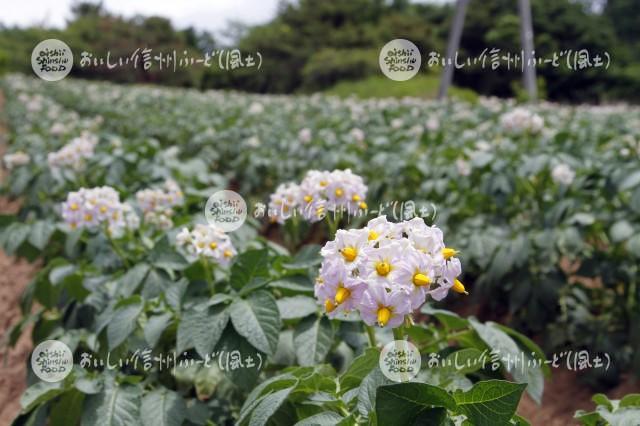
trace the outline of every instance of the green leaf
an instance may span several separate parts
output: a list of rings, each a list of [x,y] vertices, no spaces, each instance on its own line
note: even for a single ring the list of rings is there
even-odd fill
[[[211,355],[223,332],[229,320],[229,312],[226,305],[221,304],[212,306],[200,306],[184,311],[178,326],[177,335],[177,352],[181,353],[185,350],[193,346],[201,357],[205,358],[207,354]]]
[[[610,231],[611,240],[616,243],[629,239],[634,233],[634,229],[632,225],[626,220],[621,220],[613,224]]]
[[[318,311],[318,306],[315,299],[307,296],[299,295],[298,296],[284,297],[278,300],[277,301],[278,308],[282,319],[289,319],[302,318]]]
[[[268,285],[270,287],[293,292],[297,292],[313,294],[314,290],[314,286],[312,281],[307,276],[299,275],[290,276],[284,277],[280,279],[269,282]]]
[[[551,369],[548,364],[543,361],[546,360],[546,356],[543,350],[533,341],[526,336],[506,326],[496,323],[491,323],[491,325],[498,328],[513,338],[519,343],[534,354],[537,360],[542,360],[541,368],[543,372],[546,377],[550,377],[551,373]]]
[[[232,266],[230,280],[231,286],[238,291],[242,290],[246,285],[254,288],[267,283],[270,271],[269,268],[269,252],[265,249],[260,250],[250,250],[240,254]]]
[[[632,394],[628,394],[623,397],[620,401],[619,406],[619,408],[628,407],[640,407],[640,394],[636,393]]]
[[[164,388],[156,389],[144,396],[140,409],[141,413],[141,418],[143,426],[178,426],[182,425],[187,413],[186,405],[182,397],[174,391]]]
[[[288,397],[294,388],[295,387],[291,387],[279,390],[264,396],[256,406],[251,415],[249,422],[249,426],[261,426],[266,425],[270,418],[278,409]]]
[[[151,267],[145,263],[139,263],[127,271],[118,281],[118,286],[117,293],[125,297],[131,296],[145,279]]]
[[[486,324],[482,324],[471,318],[469,321],[473,328],[487,345],[498,353],[508,372],[512,374],[515,381],[527,384],[527,391],[536,402],[540,405],[544,386],[544,379],[541,368],[529,361],[531,360],[530,356],[521,350],[511,337],[491,323]]]
[[[151,316],[148,320],[144,328],[144,334],[146,342],[149,344],[151,348],[155,347],[162,334],[167,327],[171,321],[173,317],[171,313],[166,313],[164,314]]]
[[[490,380],[476,383],[471,390],[464,392],[457,391],[453,396],[458,405],[458,412],[464,414],[474,426],[492,426],[500,424],[507,424],[514,415],[521,397],[526,385],[499,380]]]
[[[344,419],[343,417],[336,413],[331,411],[325,411],[306,418],[296,423],[294,426],[333,426],[337,424]]]
[[[103,391],[98,394],[87,397],[86,402],[84,406],[81,425],[86,426],[139,426],[141,422],[140,417],[139,409],[141,402],[141,390],[139,386],[126,384],[119,386],[114,383],[110,383]]]
[[[342,392],[359,386],[364,378],[375,368],[379,365],[379,361],[380,353],[378,349],[374,348],[367,348],[364,353],[354,359],[354,360],[345,372],[340,376],[340,388]]]
[[[47,221],[37,221],[31,225],[31,230],[30,234],[28,238],[29,243],[39,250],[44,250],[56,228],[54,224]]]
[[[174,270],[183,270],[189,265],[185,258],[179,253],[175,249],[171,244],[166,236],[158,241],[155,245],[149,256],[149,261],[155,268]]]
[[[640,171],[636,171],[625,177],[625,179],[620,183],[619,188],[620,191],[624,191],[635,187],[640,184]]]
[[[237,423],[240,425],[243,421],[252,411],[256,407],[262,396],[277,390],[294,387],[298,384],[298,379],[293,375],[289,373],[285,373],[269,378],[253,388],[243,403]]]
[[[320,246],[316,245],[305,245],[299,250],[291,262],[285,263],[281,266],[288,269],[305,269],[319,265],[323,259],[320,255]]]
[[[229,378],[231,382],[245,390],[249,390],[253,388],[261,370],[264,367],[267,360],[267,356],[255,348],[250,341],[239,335],[231,324],[228,324],[215,350],[224,357],[222,366],[224,374]],[[234,369],[225,363],[225,359],[236,353],[239,355],[244,366]],[[250,368],[247,364],[247,357],[251,357],[254,365]]]
[[[139,296],[134,296],[118,303],[114,312],[113,316],[107,326],[107,337],[109,345],[109,349],[112,350],[122,344],[137,327],[137,320],[143,309],[144,304]]]
[[[613,411],[614,407],[613,405],[606,395],[601,393],[596,393],[591,398],[593,402],[600,406],[606,407],[608,411]]]
[[[301,366],[311,366],[323,362],[328,353],[333,343],[333,330],[330,322],[327,317],[323,316],[319,317],[313,314],[301,321],[296,328],[294,332],[293,340],[296,351],[298,362]]]
[[[41,381],[32,385],[25,390],[20,399],[20,403],[23,413],[27,413],[39,405],[51,400],[65,391],[62,381],[58,382],[49,382]]]
[[[482,363],[483,353],[475,348],[463,348],[465,349],[458,350],[448,355],[443,362],[447,371],[452,371],[463,375],[475,372],[482,368]]]
[[[281,325],[281,321],[276,301],[270,293],[261,290],[250,294],[247,299],[237,299],[231,304],[229,308],[231,320],[235,329],[240,335],[244,337],[256,348],[261,351],[270,355],[274,354],[277,348],[278,338]]]
[[[357,402],[357,409],[360,414],[365,417],[375,416],[376,400],[377,389],[381,386],[392,384],[393,382],[384,375],[377,365],[373,370],[363,378],[357,391],[358,391]]]
[[[468,321],[455,313],[447,310],[437,309],[433,308],[428,304],[424,304],[420,311],[425,314],[435,316],[444,326],[448,328],[453,329],[463,328],[468,326]]]
[[[84,394],[75,389],[71,389],[70,391],[64,393],[52,406],[49,420],[50,422],[50,426],[64,426],[78,424],[81,417],[83,403],[85,398]]]
[[[432,407],[442,407],[452,411],[456,411],[456,403],[453,397],[444,389],[429,384],[409,382],[378,387],[376,398],[376,417],[379,424],[427,424],[428,420],[441,418],[441,409],[431,413]],[[420,417],[420,423],[415,422]]]

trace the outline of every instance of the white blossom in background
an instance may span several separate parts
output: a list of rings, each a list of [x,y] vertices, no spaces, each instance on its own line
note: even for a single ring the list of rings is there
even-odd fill
[[[257,115],[262,114],[264,110],[264,106],[260,103],[258,102],[254,102],[252,103],[251,103],[248,109],[248,113],[251,115]]]
[[[67,131],[67,128],[63,123],[57,122],[51,126],[50,133],[53,135],[57,136],[63,134]]]
[[[432,116],[427,120],[426,127],[429,131],[434,132],[440,129],[440,123],[437,117]]]
[[[191,232],[188,228],[183,228],[176,238],[177,246],[181,248],[190,257],[204,257],[213,260],[220,265],[227,266],[237,253],[229,237],[218,227],[211,225],[197,224]]]
[[[305,144],[311,141],[312,137],[312,133],[310,129],[308,128],[303,128],[299,131],[298,135],[298,139],[304,144]]]
[[[11,170],[18,166],[22,166],[26,165],[30,163],[31,159],[29,155],[21,151],[17,151],[13,153],[7,154],[3,157],[3,161],[5,166],[7,170]]]
[[[428,295],[435,300],[442,300],[450,290],[466,294],[464,286],[458,279],[462,271],[460,261],[455,257],[458,251],[445,247],[442,231],[434,226],[427,226],[420,217],[400,223],[389,223],[383,215],[370,221],[365,228],[354,230],[338,230],[335,239],[326,243],[321,252],[323,260],[315,287],[315,296],[330,317],[334,318],[356,310],[366,324],[393,328],[402,324],[406,315],[421,307]]]
[[[282,224],[296,213],[300,196],[300,187],[294,183],[285,183],[279,185],[274,193],[270,197],[268,208],[269,216],[272,221]]]
[[[569,165],[564,163],[561,163],[554,166],[551,172],[551,176],[554,182],[557,184],[568,186],[572,183],[575,177],[575,172]]]
[[[98,142],[98,137],[87,132],[83,132],[80,136],[73,139],[59,150],[48,154],[47,160],[49,165],[53,170],[58,169],[69,168],[75,171],[80,171],[84,169],[87,160],[93,156],[95,148]]]
[[[133,230],[139,228],[139,218],[131,206],[120,201],[118,192],[110,187],[105,186],[93,188],[82,188],[78,191],[69,193],[66,200],[62,205],[62,216],[66,223],[73,229],[96,229],[105,225],[109,235],[116,238],[122,236],[127,229]]]
[[[469,162],[462,158],[458,158],[455,163],[458,174],[465,177],[470,175],[472,170],[471,166]]]
[[[184,196],[178,184],[171,179],[167,179],[162,187],[142,190],[136,193],[136,199],[139,206],[143,213],[145,222],[160,228],[161,229],[169,229],[173,226],[172,217],[174,213],[172,208],[184,205]]]
[[[544,128],[544,122],[542,117],[524,108],[516,108],[511,111],[506,113],[501,116],[500,121],[503,128],[506,132],[517,134],[529,132],[530,133],[538,133]]]
[[[364,131],[359,128],[352,128],[349,133],[350,137],[354,139],[357,142],[363,142],[365,138],[365,134]]]

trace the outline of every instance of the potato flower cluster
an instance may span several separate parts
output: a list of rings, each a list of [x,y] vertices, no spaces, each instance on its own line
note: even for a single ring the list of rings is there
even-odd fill
[[[127,229],[131,230],[139,228],[140,221],[132,206],[127,203],[122,203],[116,190],[107,186],[92,188],[82,188],[78,191],[69,193],[66,200],[62,205],[62,216],[66,223],[73,229],[95,229],[106,225],[109,235],[116,238],[122,236]]]
[[[136,199],[144,215],[145,222],[155,225],[162,229],[168,229],[172,227],[173,223],[171,219],[174,213],[173,208],[184,204],[184,196],[178,184],[171,179],[167,179],[161,188],[147,189],[136,192]]]
[[[13,153],[7,154],[3,157],[3,161],[5,166],[7,170],[11,170],[17,167],[27,165],[31,162],[31,158],[28,154],[21,151],[17,151]]]
[[[47,158],[50,168],[55,169],[69,168],[75,171],[79,171],[84,169],[87,159],[91,158],[94,154],[94,149],[98,142],[98,138],[94,135],[84,131],[82,135],[73,139],[59,150],[54,152],[49,153]]]
[[[191,232],[188,228],[183,228],[176,238],[177,245],[184,250],[187,255],[194,258],[202,256],[213,260],[217,263],[224,266],[228,265],[237,252],[227,234],[219,228],[213,225],[197,224]]]
[[[269,216],[274,222],[283,223],[294,215],[300,215],[310,222],[316,222],[322,220],[328,212],[345,212],[349,215],[355,215],[360,211],[368,208],[365,200],[368,189],[359,175],[353,174],[350,169],[344,170],[324,171],[310,170],[300,184],[292,183],[281,184],[271,196],[269,206]]]
[[[541,116],[523,108],[516,108],[502,115],[500,119],[501,124],[504,130],[510,133],[516,134],[527,133],[538,133],[544,128],[544,121]]]
[[[315,287],[315,297],[324,307],[329,317],[336,317],[354,311],[359,312],[361,318],[366,324],[394,328],[402,324],[406,315],[419,308],[429,296],[436,300],[442,300],[450,290],[466,294],[464,286],[457,278],[461,273],[461,263],[456,257],[457,251],[444,245],[442,232],[438,227],[426,225],[420,217],[398,223],[389,222],[383,215],[369,221],[365,228],[353,230],[338,230],[335,240],[326,243],[321,252],[323,260]]]

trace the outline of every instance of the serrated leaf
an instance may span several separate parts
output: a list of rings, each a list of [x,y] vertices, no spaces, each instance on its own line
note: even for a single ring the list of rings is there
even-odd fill
[[[458,411],[465,415],[474,426],[493,426],[499,424],[507,424],[514,415],[521,397],[526,385],[499,380],[490,380],[476,383],[471,390],[464,392],[456,392],[453,396],[458,406]]]
[[[277,348],[278,338],[281,325],[281,321],[276,301],[271,294],[265,291],[258,291],[250,294],[246,299],[237,299],[230,305],[229,309],[231,320],[236,331],[245,338],[256,348],[261,351],[270,355],[274,354]]]
[[[311,366],[323,362],[328,353],[333,343],[333,330],[330,321],[324,316],[319,317],[314,314],[301,321],[296,328],[294,332],[293,340],[299,365],[304,366]]]

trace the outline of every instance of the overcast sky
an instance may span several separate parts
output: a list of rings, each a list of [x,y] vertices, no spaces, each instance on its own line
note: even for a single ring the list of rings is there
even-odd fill
[[[226,23],[230,20],[236,20],[249,24],[265,23],[275,16],[279,0],[143,0],[103,0],[103,4],[108,11],[129,17],[136,14],[151,15],[158,15],[170,18],[174,25],[178,28],[193,26],[201,30],[206,30],[217,32],[226,28]],[[70,16],[70,9],[75,0],[1,0],[8,3],[1,7],[0,18],[0,23],[11,26],[15,25],[24,26],[39,24],[55,27],[63,27]]]

